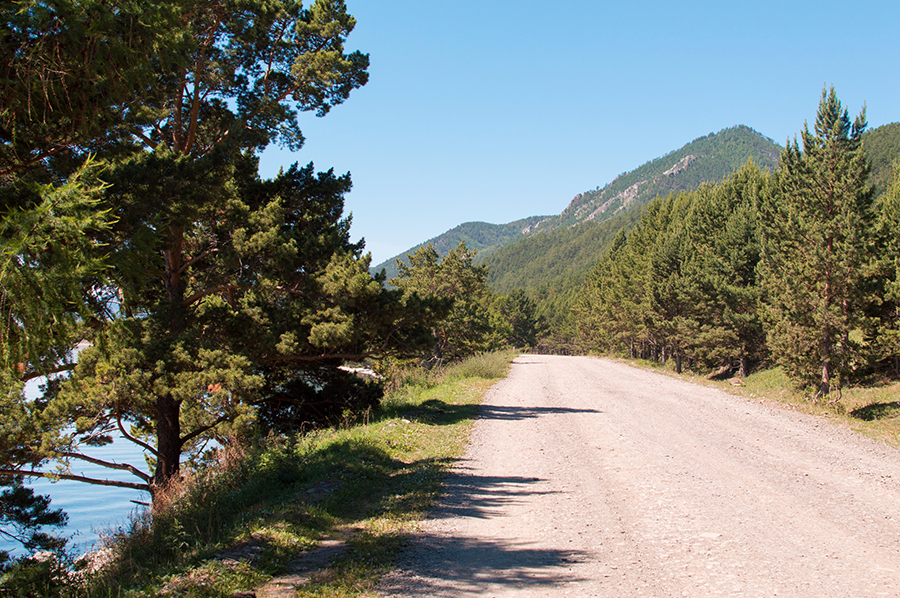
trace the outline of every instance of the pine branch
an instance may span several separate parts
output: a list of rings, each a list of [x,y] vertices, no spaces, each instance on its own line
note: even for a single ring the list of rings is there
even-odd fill
[[[60,479],[88,483],[94,485],[117,487],[149,492],[150,488],[150,484],[142,484],[134,482],[129,482],[92,478],[84,476],[69,474],[59,474],[27,470],[20,470],[0,468],[0,476],[33,477],[51,479]]]

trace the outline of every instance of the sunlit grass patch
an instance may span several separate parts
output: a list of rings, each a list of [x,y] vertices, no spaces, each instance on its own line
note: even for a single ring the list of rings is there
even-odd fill
[[[401,546],[440,494],[443,477],[464,449],[483,394],[507,372],[514,353],[476,356],[473,362],[413,376],[414,384],[397,387],[387,395],[382,408],[362,421],[291,437],[271,437],[261,446],[230,455],[217,470],[199,473],[172,493],[172,502],[151,521],[140,522],[114,545],[115,563],[87,591],[88,596],[231,596],[237,592],[257,589],[267,580],[291,572],[295,562],[316,553],[316,546],[324,540],[345,545],[333,562],[317,572],[298,591],[300,596],[360,596],[369,593],[382,575],[392,568]]]

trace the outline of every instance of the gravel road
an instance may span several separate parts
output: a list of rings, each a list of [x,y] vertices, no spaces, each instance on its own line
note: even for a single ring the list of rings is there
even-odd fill
[[[488,392],[467,453],[448,480],[446,496],[401,558],[400,568],[382,581],[381,596],[425,597],[514,596],[692,597],[711,596],[835,598],[900,595],[900,451],[818,419],[606,360],[578,357],[522,356],[516,359],[508,377]]]

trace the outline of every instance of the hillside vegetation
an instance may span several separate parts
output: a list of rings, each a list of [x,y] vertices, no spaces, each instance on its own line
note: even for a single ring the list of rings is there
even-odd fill
[[[618,177],[603,188],[578,194],[561,214],[553,216],[536,216],[501,225],[482,223],[465,223],[374,267],[373,273],[385,269],[389,278],[396,273],[395,261],[429,243],[443,256],[463,240],[469,248],[478,250],[480,260],[485,260],[502,248],[560,229],[584,223],[600,223],[639,208],[655,197],[677,191],[696,189],[701,183],[719,181],[751,158],[764,169],[771,170],[776,166],[780,147],[751,128],[741,125],[707,135]],[[505,270],[491,279],[499,282],[498,290],[526,287],[530,284],[509,284],[504,266],[493,262],[494,266]],[[517,245],[530,256],[553,243],[540,239],[535,246]],[[586,255],[590,250],[569,248],[554,253]],[[579,261],[573,268],[563,268],[569,275],[572,269],[584,271],[586,262]],[[513,279],[530,280],[530,272],[512,275]],[[584,240],[588,226],[576,236]],[[560,239],[570,239],[564,233]],[[633,220],[628,216],[623,222]],[[542,260],[544,266],[549,260]]]
[[[577,195],[562,213],[537,224],[531,231],[544,231],[587,221],[608,219],[630,209],[645,205],[654,197],[674,192],[694,190],[703,182],[715,182],[739,168],[751,158],[763,170],[772,170],[777,166],[780,147],[771,140],[748,127],[740,125],[696,139],[682,147],[619,176],[603,188]]]
[[[499,248],[514,242],[523,237],[525,230],[547,217],[543,216],[534,216],[513,222],[500,225],[481,222],[466,222],[440,235],[418,245],[373,267],[373,274],[384,270],[388,279],[396,277],[398,273],[396,261],[400,259],[406,262],[406,256],[430,244],[441,256],[446,255],[463,241],[468,248],[476,250],[482,258],[490,255]]]

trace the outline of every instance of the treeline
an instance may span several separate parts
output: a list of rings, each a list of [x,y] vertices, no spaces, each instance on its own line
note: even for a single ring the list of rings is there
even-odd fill
[[[466,222],[401,254],[387,260],[373,267],[373,274],[384,270],[388,278],[392,278],[398,274],[397,261],[405,261],[407,253],[412,253],[430,244],[442,255],[446,255],[449,251],[457,247],[460,242],[465,242],[467,248],[477,250],[480,261],[498,249],[511,243],[523,236],[523,230],[545,218],[542,216],[534,216],[505,224],[499,225],[482,222]]]
[[[430,302],[431,312],[433,348],[429,355],[423,357],[425,362],[436,363],[463,358],[480,352],[509,347],[524,349],[534,347],[547,330],[545,320],[537,312],[537,303],[521,289],[501,295],[492,291],[487,284],[488,266],[475,264],[476,250],[468,248],[464,240],[442,257],[439,251],[430,243],[406,255],[405,261],[397,260],[398,274],[388,282],[399,289],[407,300],[422,299]]]
[[[622,351],[633,357],[673,360],[676,368],[737,370],[742,376],[761,364],[779,364],[798,385],[810,388],[816,397],[836,396],[851,379],[888,364],[897,369],[900,314],[900,242],[900,169],[896,169],[887,189],[877,202],[862,136],[866,126],[864,111],[852,123],[832,89],[823,90],[814,129],[801,131],[802,146],[795,140],[782,152],[780,169],[769,175],[751,161],[717,185],[704,185],[695,191],[661,197],[648,204],[634,230],[620,233],[586,279],[572,311],[576,344],[584,351]]]

